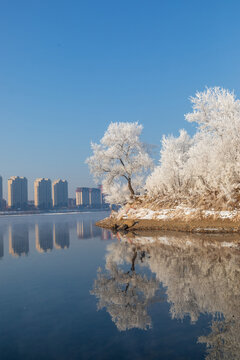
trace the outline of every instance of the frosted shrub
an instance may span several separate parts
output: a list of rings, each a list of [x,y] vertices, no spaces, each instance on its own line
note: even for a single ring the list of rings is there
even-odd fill
[[[190,156],[188,154],[192,141],[190,137],[185,130],[181,130],[178,139],[172,136],[166,137],[164,136],[162,140],[162,148],[160,154],[161,154],[160,165],[156,167],[152,174],[148,177],[147,182],[147,189],[152,197],[163,195],[167,195],[171,193],[176,195],[180,191],[186,186],[189,180],[185,171],[185,164]]]
[[[160,163],[148,178],[146,184],[147,191],[150,198],[177,203],[183,203],[195,205],[200,204],[207,207],[212,207],[217,206],[222,208],[231,207],[239,207],[240,175],[240,102],[236,99],[234,93],[217,87],[208,89],[203,92],[197,92],[196,96],[191,98],[193,109],[192,113],[186,114],[185,117],[187,121],[196,123],[196,133],[192,138],[183,130],[180,131],[179,137],[163,137],[162,144],[162,149],[160,155]]]

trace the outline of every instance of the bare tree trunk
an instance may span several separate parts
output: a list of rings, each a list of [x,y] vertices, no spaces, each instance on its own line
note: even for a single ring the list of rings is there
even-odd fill
[[[128,178],[128,187],[131,194],[131,196],[132,198],[135,194],[134,190],[133,190],[131,182],[131,178]]]

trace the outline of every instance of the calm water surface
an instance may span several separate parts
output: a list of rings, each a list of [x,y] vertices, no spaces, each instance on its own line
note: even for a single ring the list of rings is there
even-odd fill
[[[185,359],[240,359],[240,254],[237,238],[225,237],[176,234],[143,234],[134,238],[120,235],[115,236],[111,232],[94,227],[94,223],[108,214],[100,213],[90,213],[51,215],[14,216],[0,218],[0,359],[45,359]]]

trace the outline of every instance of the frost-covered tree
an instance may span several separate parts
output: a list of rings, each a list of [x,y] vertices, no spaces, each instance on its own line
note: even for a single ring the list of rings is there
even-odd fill
[[[148,170],[152,167],[153,163],[149,153],[149,147],[140,140],[140,136],[143,128],[139,123],[121,122],[117,123],[111,123],[100,142],[100,144],[92,143],[91,147],[94,154],[86,160],[89,166],[91,172],[97,181],[101,180],[103,185],[103,190],[106,195],[107,202],[112,203],[124,203],[140,191],[144,183],[144,179]]]
[[[182,130],[178,138],[171,137],[163,138],[161,154],[160,155],[160,163],[146,181],[146,186],[149,196],[154,199],[161,199],[162,202],[167,201],[173,203],[184,203],[188,205],[199,205],[204,207],[231,208],[239,207],[240,201],[240,142],[239,138],[240,128],[240,102],[233,93],[221,88],[216,87],[204,90],[203,92],[197,92],[195,97],[191,98],[193,109],[191,113],[185,115],[186,120],[196,124],[196,134],[191,138]]]
[[[239,139],[240,123],[240,101],[236,99],[235,94],[220,88],[213,88],[201,93],[197,93],[195,97],[191,99],[193,106],[193,112],[186,115],[186,120],[190,122],[197,122],[197,132],[193,139],[194,144],[189,153],[189,162],[187,165],[187,171],[191,171],[196,181],[195,186],[195,192],[199,197],[202,196],[210,200],[210,205],[214,206],[217,202],[221,206],[237,207],[239,202],[240,178],[240,143]]]

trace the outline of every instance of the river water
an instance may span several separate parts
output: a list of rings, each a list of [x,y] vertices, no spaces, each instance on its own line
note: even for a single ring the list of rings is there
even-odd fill
[[[90,213],[18,216],[0,217],[0,360],[17,359],[65,359],[198,359],[240,359],[240,241],[237,236],[197,235],[170,233],[144,233],[135,236],[115,235],[108,231],[95,227],[94,223],[108,213]]]

